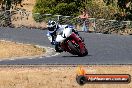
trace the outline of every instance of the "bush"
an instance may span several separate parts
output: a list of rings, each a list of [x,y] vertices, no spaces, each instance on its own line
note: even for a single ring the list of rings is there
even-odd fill
[[[79,9],[83,6],[80,4],[81,0],[63,0],[65,1],[59,0],[37,0],[37,1],[34,8],[33,12],[36,13],[40,13],[45,14],[43,13],[58,14],[62,15],[77,16],[78,15]]]
[[[86,4],[86,7],[90,15],[91,16],[98,19],[102,18],[107,19],[114,19],[114,14],[118,12],[118,10],[116,6],[114,5],[112,5],[106,6],[104,2],[100,2],[100,3],[93,0],[93,1],[90,2]]]

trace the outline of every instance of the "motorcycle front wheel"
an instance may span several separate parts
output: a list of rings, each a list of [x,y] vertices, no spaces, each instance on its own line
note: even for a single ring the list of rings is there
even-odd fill
[[[70,41],[69,40],[68,44],[71,50],[70,54],[71,52],[73,55],[77,55],[81,57],[86,56],[88,53],[88,51],[85,47],[85,53],[82,54],[80,50],[80,48],[75,45]]]

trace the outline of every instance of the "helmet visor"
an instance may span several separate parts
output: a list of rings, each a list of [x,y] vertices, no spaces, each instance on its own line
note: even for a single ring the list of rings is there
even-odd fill
[[[54,27],[48,27],[49,32],[50,31],[54,31]]]

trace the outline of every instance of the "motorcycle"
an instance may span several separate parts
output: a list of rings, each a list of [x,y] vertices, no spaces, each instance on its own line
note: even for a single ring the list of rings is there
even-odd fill
[[[58,33],[57,37],[56,38],[56,42],[58,42],[60,43],[55,46],[55,50],[58,52],[64,52],[62,51],[68,52],[74,55],[77,55],[81,57],[86,56],[88,53],[88,51],[85,46],[83,39],[78,36],[80,35],[78,35],[73,32],[72,31],[70,28],[65,28],[62,32]]]

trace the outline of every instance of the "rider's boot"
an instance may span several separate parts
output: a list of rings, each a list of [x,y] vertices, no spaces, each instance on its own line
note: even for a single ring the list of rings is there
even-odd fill
[[[55,48],[56,52],[60,52],[59,53],[63,52],[63,50],[60,45],[60,43],[56,43]]]

